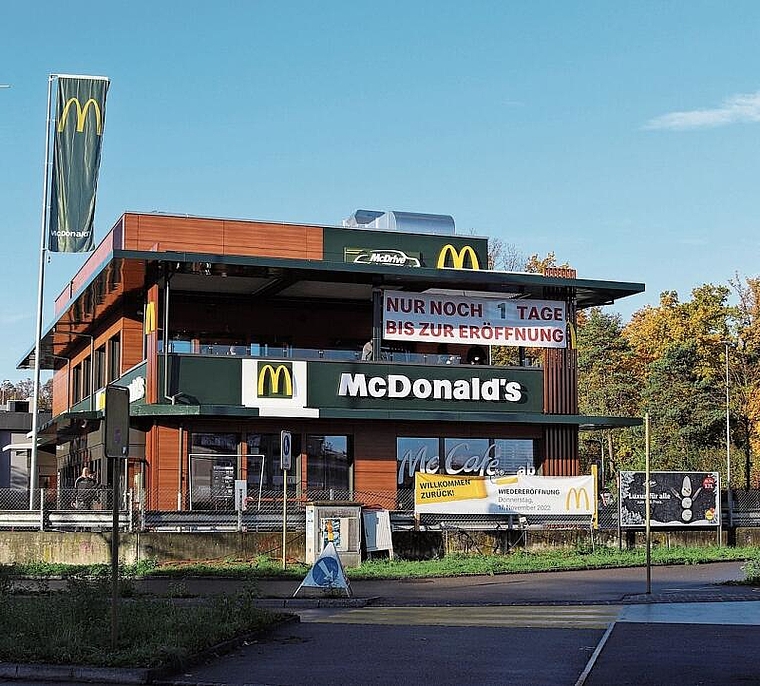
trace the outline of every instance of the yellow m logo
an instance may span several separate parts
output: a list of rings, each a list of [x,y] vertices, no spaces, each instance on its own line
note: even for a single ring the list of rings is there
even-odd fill
[[[280,364],[275,367],[271,364],[265,364],[260,366],[258,374],[257,387],[258,397],[270,397],[293,398],[292,370],[290,365]]]
[[[573,350],[577,348],[577,335],[575,326],[572,322],[568,321],[566,325],[567,332],[569,341],[569,347]]]
[[[147,335],[156,331],[156,322],[155,303],[151,301],[146,304],[144,318],[144,334]]]
[[[449,267],[446,263],[449,255],[451,259],[451,267],[455,269],[464,269],[465,258],[469,258],[470,265],[469,269],[476,270],[480,270],[478,259],[474,249],[470,246],[465,246],[458,250],[452,244],[447,244],[441,250],[439,254],[436,266],[437,269]]]
[[[76,132],[83,133],[85,122],[88,110],[91,106],[94,112],[96,123],[96,131],[97,135],[102,135],[102,117],[100,105],[92,98],[88,99],[82,107],[77,97],[72,97],[66,103],[60,116],[57,127],[57,132],[60,133],[64,130],[68,118],[70,107],[75,106],[77,114]]]
[[[566,499],[566,511],[571,511],[571,499],[574,499],[574,510],[581,510],[581,499],[582,497],[585,504],[584,510],[590,510],[590,502],[587,490],[584,487],[577,489],[573,487],[568,492]]]

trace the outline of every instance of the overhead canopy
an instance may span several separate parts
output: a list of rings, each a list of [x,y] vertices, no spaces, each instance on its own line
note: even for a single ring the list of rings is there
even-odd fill
[[[370,301],[374,288],[421,292],[431,289],[446,289],[454,293],[466,291],[502,297],[546,299],[555,291],[572,295],[580,309],[611,304],[621,298],[643,292],[645,284],[569,278],[558,278],[529,273],[463,269],[413,268],[384,265],[176,252],[157,252],[114,249],[66,304],[42,338],[40,368],[57,369],[67,365],[66,352],[70,345],[87,332],[92,322],[105,314],[118,302],[137,319],[142,319],[145,284],[162,275],[169,276],[173,292],[217,293],[275,300],[345,300]],[[18,363],[18,369],[34,368],[34,346]]]

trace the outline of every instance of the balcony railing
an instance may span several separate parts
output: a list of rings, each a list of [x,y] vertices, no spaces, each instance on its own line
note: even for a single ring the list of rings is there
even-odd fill
[[[169,352],[194,355],[211,356],[230,356],[260,358],[284,358],[306,360],[361,361],[362,357],[361,351],[352,349],[304,348],[285,345],[250,344],[199,344],[185,340],[169,340]],[[437,365],[456,365],[462,362],[461,355],[421,353],[382,349],[379,362],[388,362]],[[163,342],[159,341],[158,351],[163,353]]]

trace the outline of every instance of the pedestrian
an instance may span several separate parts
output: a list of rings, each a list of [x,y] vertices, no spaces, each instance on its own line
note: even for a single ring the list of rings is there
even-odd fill
[[[75,493],[75,498],[74,503],[76,509],[83,509],[92,510],[93,503],[97,496],[96,488],[97,484],[93,474],[87,466],[83,467],[81,475],[77,478],[74,485]]]

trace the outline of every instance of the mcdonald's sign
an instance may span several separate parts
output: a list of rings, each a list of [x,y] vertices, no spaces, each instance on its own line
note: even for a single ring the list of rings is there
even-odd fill
[[[257,394],[259,398],[293,398],[293,376],[292,365],[289,363],[280,363],[276,364],[268,363],[258,363],[257,386]]]
[[[61,113],[60,113],[57,125],[57,132],[60,133],[64,131],[69,117],[69,112],[73,105],[77,112],[76,125],[76,130],[79,134],[83,132],[88,111],[92,106],[95,119],[95,131],[98,136],[102,135],[102,112],[99,103],[93,98],[88,98],[83,107],[77,97],[71,97],[65,104]]]
[[[585,487],[577,488],[573,487],[568,490],[565,502],[565,508],[568,513],[571,509],[580,510],[584,512],[591,510],[591,504],[588,493]],[[584,503],[584,508],[581,507],[581,502],[582,498]],[[571,508],[571,502],[574,502],[574,507]]]
[[[437,269],[446,268],[479,270],[480,268],[478,259],[474,249],[471,246],[467,245],[458,250],[451,244],[446,244],[439,253],[436,265]],[[469,260],[469,267],[465,267],[465,260]]]

